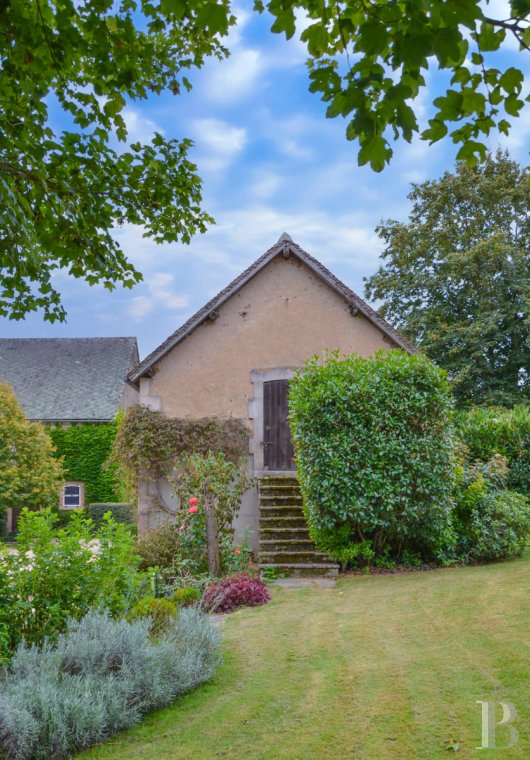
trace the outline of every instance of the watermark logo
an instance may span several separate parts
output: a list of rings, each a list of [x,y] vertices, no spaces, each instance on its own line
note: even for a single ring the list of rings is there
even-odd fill
[[[516,727],[512,725],[517,716],[517,711],[514,705],[508,702],[482,701],[476,703],[482,705],[482,745],[476,749],[511,748],[517,744],[519,739],[519,733]],[[503,727],[502,735],[504,740],[501,745],[496,745],[497,733],[498,727]],[[498,705],[502,708],[502,717],[500,721],[496,721],[496,709]],[[508,741],[506,744],[506,730],[508,733]]]

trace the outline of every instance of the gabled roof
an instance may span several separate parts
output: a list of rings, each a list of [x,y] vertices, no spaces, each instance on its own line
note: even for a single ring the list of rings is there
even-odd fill
[[[0,339],[0,381],[6,380],[13,388],[27,416],[32,420],[56,422],[77,422],[84,421],[99,422],[111,420],[116,414],[128,372],[138,360],[136,337],[120,337],[118,338]]]
[[[287,257],[292,256],[302,262],[315,274],[343,298],[349,305],[353,315],[361,314],[378,328],[394,346],[402,348],[410,353],[416,353],[417,349],[406,339],[402,336],[373,309],[316,259],[301,248],[287,233],[283,233],[276,244],[267,251],[176,331],[169,336],[163,343],[143,360],[129,375],[130,382],[137,382],[143,376],[150,375],[155,364],[202,323],[216,315],[217,310],[274,259],[279,256]]]

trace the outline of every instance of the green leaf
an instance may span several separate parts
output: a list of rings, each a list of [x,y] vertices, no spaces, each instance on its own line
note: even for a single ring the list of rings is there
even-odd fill
[[[477,42],[481,51],[483,52],[494,51],[498,50],[506,36],[506,31],[502,29],[497,30],[489,23],[485,21],[481,25],[480,30],[477,35]]]
[[[512,116],[518,116],[520,111],[524,104],[522,100],[518,99],[515,94],[511,94],[505,99],[504,104],[505,109],[508,114]]]
[[[385,165],[389,160],[393,153],[382,136],[366,137],[361,145],[358,156],[358,164],[361,166],[370,163],[371,168],[377,172],[382,171]]]
[[[329,37],[326,28],[321,24],[312,24],[306,29],[304,31],[301,36],[302,41],[307,42],[308,51],[313,57],[318,58],[322,56],[327,49]]]
[[[519,94],[521,90],[524,79],[522,71],[513,67],[510,67],[502,74],[499,80],[500,86],[509,94],[513,93],[515,94]]]
[[[430,128],[423,131],[421,136],[423,140],[429,140],[431,144],[443,138],[447,134],[448,130],[447,126],[441,120],[437,119],[430,119],[429,122]]]

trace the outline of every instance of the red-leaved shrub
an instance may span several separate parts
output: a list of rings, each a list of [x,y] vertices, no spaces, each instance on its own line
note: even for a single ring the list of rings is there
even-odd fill
[[[256,606],[267,603],[271,598],[266,584],[257,577],[253,577],[246,573],[242,573],[224,578],[217,582],[210,583],[205,589],[202,601],[202,605],[205,610],[212,612],[229,612],[240,606]]]

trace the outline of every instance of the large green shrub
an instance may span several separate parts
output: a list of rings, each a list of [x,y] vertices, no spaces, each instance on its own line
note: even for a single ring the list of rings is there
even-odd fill
[[[475,408],[457,415],[457,422],[459,435],[468,448],[468,455],[471,460],[477,459],[486,462],[496,453],[503,455],[507,460],[510,470],[507,487],[530,497],[530,407],[526,405],[518,405],[510,409],[501,407]]]
[[[139,722],[146,712],[161,708],[211,677],[219,662],[220,634],[209,622],[206,616],[196,609],[186,609],[154,642],[149,635],[150,619],[129,622],[111,619],[109,615],[91,611],[79,622],[70,619],[66,633],[54,643],[46,641],[41,648],[21,646],[3,675],[0,697],[0,756],[6,760],[54,760],[73,756],[77,752]]]
[[[177,524],[170,522],[165,522],[152,529],[138,536],[136,549],[140,560],[140,569],[157,568],[166,569],[173,568],[183,560],[183,551],[181,535]]]
[[[358,554],[358,544],[362,544],[362,552],[376,558],[383,555],[400,558],[405,550],[426,560],[441,556],[451,542],[452,439],[450,422],[452,410],[451,394],[444,372],[422,356],[412,356],[400,351],[380,352],[369,358],[351,355],[342,358],[335,354],[310,360],[291,382],[289,398],[290,420],[305,511],[311,535],[317,546],[343,562]]]
[[[137,560],[134,553],[134,538],[127,527],[107,518],[98,530],[81,514],[75,514],[64,528],[54,528],[54,516],[51,510],[35,512],[23,510],[20,519],[16,551],[0,553],[0,628],[4,623],[9,633],[9,644],[12,649],[21,640],[36,644],[64,629],[68,617],[80,618],[92,606],[101,606],[116,614],[123,612],[135,598],[141,578],[136,571]]]
[[[511,474],[505,458],[497,453],[489,460],[485,462],[479,460],[469,461],[467,448],[463,447],[460,453],[460,461],[456,469],[453,522],[456,538],[455,555],[463,562],[475,561],[479,562],[513,558],[522,553],[530,537],[530,509],[525,496],[505,488]]]
[[[123,502],[124,490],[117,468],[110,459],[117,428],[116,422],[96,424],[78,424],[65,427],[48,428],[47,431],[54,445],[58,457],[62,458],[65,480],[83,482],[85,487],[85,503],[100,502]]]
[[[2,527],[3,519],[7,508],[17,509],[23,507],[36,509],[57,504],[59,488],[63,476],[61,467],[54,457],[53,448],[41,424],[30,422],[24,413],[12,388],[6,382],[0,382],[0,527]]]

